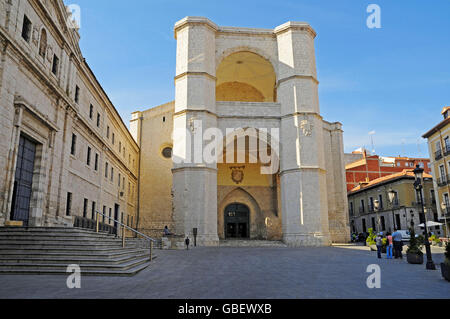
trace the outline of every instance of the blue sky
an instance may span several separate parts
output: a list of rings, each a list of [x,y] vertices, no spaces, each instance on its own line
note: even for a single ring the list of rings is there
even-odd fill
[[[186,16],[205,16],[220,26],[234,26],[264,28],[273,28],[288,21],[308,21],[318,34],[316,45],[321,111],[326,120],[343,122],[345,151],[351,151],[361,146],[370,147],[369,131],[376,131],[374,138],[377,154],[384,155],[428,156],[428,148],[421,136],[441,120],[440,112],[443,106],[450,105],[450,0],[412,1],[309,0],[207,1],[143,0],[65,0],[66,4],[78,4],[81,9],[81,48],[84,56],[127,124],[132,111],[147,109],[174,100],[174,85],[176,44],[173,33],[173,24]],[[382,29],[369,29],[366,25],[367,14],[366,9],[371,2],[381,6]]]

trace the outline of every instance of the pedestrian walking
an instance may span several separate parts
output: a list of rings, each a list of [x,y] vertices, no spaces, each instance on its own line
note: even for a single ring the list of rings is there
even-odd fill
[[[188,236],[185,241],[186,246],[186,250],[190,250],[189,249],[190,240]]]
[[[388,232],[387,235],[387,259],[392,259],[393,257],[393,238],[390,232]]]
[[[393,241],[394,255],[395,259],[401,258],[402,260],[403,256],[402,254],[403,246],[403,240],[402,235],[395,227],[394,231],[393,235],[392,233]]]

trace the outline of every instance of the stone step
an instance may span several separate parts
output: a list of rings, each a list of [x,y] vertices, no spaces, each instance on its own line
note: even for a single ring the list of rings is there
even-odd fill
[[[281,241],[275,241],[253,240],[221,240],[219,244],[220,247],[274,247],[287,248],[288,246],[284,243]]]
[[[82,276],[111,276],[126,277],[133,276],[137,274],[141,271],[147,268],[152,262],[146,262],[141,264],[137,265],[126,270],[121,269],[119,270],[114,270],[110,269],[104,270],[98,269],[94,270],[90,270],[82,269]],[[70,275],[66,272],[66,269],[0,269],[0,275],[61,275],[66,276]]]
[[[135,274],[148,266],[150,261],[149,240],[134,238],[127,238],[125,248],[122,247],[122,239],[107,233],[97,233],[91,230],[71,228],[11,228],[0,228],[0,274],[62,274],[67,275],[66,271],[67,265],[75,264],[80,265],[83,275],[116,276],[130,276]]]
[[[10,232],[33,233],[62,233],[69,234],[67,233],[88,234],[93,234],[97,233],[93,230],[89,229],[78,228],[72,227],[31,227],[27,228],[23,227],[0,227],[0,233]],[[107,235],[110,233],[104,232],[98,232],[101,234]]]
[[[35,256],[19,256],[15,255],[5,256],[0,256],[0,264],[26,264],[30,263],[37,264],[84,264],[88,263],[99,264],[118,264],[136,259],[145,257],[149,256],[149,251],[144,251],[146,252],[130,253],[124,255],[111,258],[104,257],[98,256],[66,256],[55,255],[51,256],[47,255]]]
[[[89,263],[77,264],[80,266],[82,275],[84,271],[107,270],[127,270],[134,267],[146,262],[150,260],[150,256],[146,256],[137,258],[120,263],[116,264],[106,263],[101,264]],[[9,270],[13,269],[18,270],[24,270],[28,269],[39,270],[53,270],[66,271],[68,264],[64,264],[56,263],[53,264],[49,263],[36,263],[32,262],[28,263],[8,263],[0,262],[0,270]]]
[[[74,247],[90,247],[94,248],[115,247],[122,245],[122,241],[118,240],[118,241],[109,242],[97,241],[82,241],[76,240],[62,241],[40,240],[41,239],[33,241],[33,240],[24,241],[16,240],[0,241],[0,250],[4,247],[39,247],[69,247],[67,248]]]
[[[8,250],[0,251],[0,258],[4,257],[7,258],[14,258],[18,259],[30,257],[41,258],[48,257],[50,258],[55,257],[68,258],[66,257],[83,258],[89,259],[102,258],[117,258],[128,255],[133,254],[148,254],[150,253],[149,249],[138,249],[127,248],[123,249],[103,250],[94,250],[88,251],[84,250],[76,251],[70,250],[60,251],[51,251],[47,250],[43,251],[39,250],[12,250],[14,249]]]

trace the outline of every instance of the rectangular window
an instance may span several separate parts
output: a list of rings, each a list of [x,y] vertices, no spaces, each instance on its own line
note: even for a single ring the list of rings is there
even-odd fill
[[[110,128],[111,127],[107,126],[107,134],[106,132],[107,139],[109,139],[110,133]]]
[[[59,66],[59,58],[55,55],[57,54],[54,54],[52,66],[52,73],[55,75],[57,75]]]
[[[67,194],[66,211],[66,216],[71,216],[72,197],[72,193],[68,192]]]
[[[108,178],[109,164],[107,163],[105,163],[105,178]]]
[[[77,104],[79,101],[80,88],[77,86],[76,85],[75,92],[75,96],[74,100]]]
[[[97,153],[96,152],[95,159],[95,168],[94,166],[95,171],[98,171],[99,154]]]
[[[101,117],[99,113],[97,113],[97,127],[100,127]]]
[[[96,202],[93,201],[92,204],[92,213],[91,211],[92,216],[91,216],[92,218],[90,219],[95,220],[96,220]]]
[[[90,119],[93,119],[93,106],[94,105],[90,104],[90,108],[89,115]]]
[[[115,135],[116,134],[112,133],[112,143],[114,146],[115,142]]]
[[[87,152],[87,165],[90,166],[91,162],[91,147],[88,147]]]
[[[31,36],[31,32],[32,24],[31,22],[25,14],[24,16],[22,32],[22,36],[25,41],[29,42]]]
[[[84,201],[83,212],[83,217],[86,218],[87,216],[88,198],[87,200],[85,197]]]
[[[124,191],[125,187],[125,177],[123,177],[122,184],[122,188]]]
[[[120,189],[121,183],[121,175],[119,172],[118,179],[118,185]]]
[[[112,220],[111,222],[112,214],[112,208],[109,208],[109,215],[108,224],[111,224]]]
[[[111,167],[111,180],[113,183],[114,179],[114,169],[115,168]]]
[[[76,152],[76,148],[77,136],[75,134],[72,134],[71,150],[71,155],[74,155],[74,157]]]
[[[106,214],[106,206],[103,206],[103,209],[102,214],[103,212],[102,221],[103,225],[105,222],[105,220],[106,216],[105,218]]]
[[[379,198],[379,205],[380,209],[383,209],[384,206],[383,201],[383,197],[380,193]]]
[[[119,153],[123,152],[122,151],[121,141],[120,143],[119,141]]]
[[[381,227],[382,229],[380,230],[384,231],[386,230],[385,217],[383,216],[381,216]]]
[[[365,211],[365,203],[363,199],[361,199],[360,210],[360,212],[364,213]]]

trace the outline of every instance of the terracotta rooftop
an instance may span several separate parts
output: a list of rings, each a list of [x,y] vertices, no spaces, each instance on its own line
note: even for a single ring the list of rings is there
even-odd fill
[[[354,188],[348,193],[349,195],[367,189],[371,188],[375,186],[386,182],[393,181],[399,179],[413,177],[411,178],[415,178],[415,173],[414,175],[413,169],[406,169],[401,172],[383,177],[373,180],[368,183],[363,183],[358,186]],[[432,175],[425,173],[423,175],[424,178],[432,178]]]

